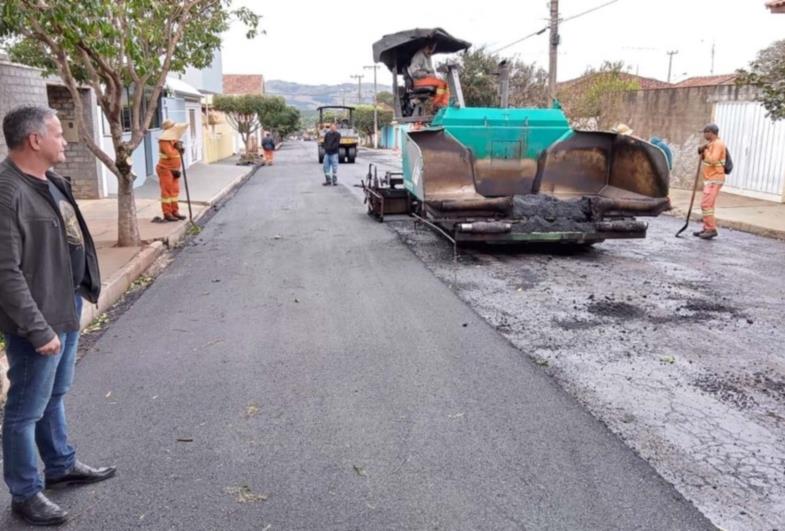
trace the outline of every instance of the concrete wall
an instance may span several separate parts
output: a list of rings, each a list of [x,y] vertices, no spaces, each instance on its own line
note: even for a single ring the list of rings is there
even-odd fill
[[[204,157],[204,162],[211,163],[230,157],[234,154],[234,139],[235,131],[228,123],[221,113],[214,111],[210,111],[214,118],[215,123],[211,125],[203,121],[203,132],[205,156]]]
[[[68,90],[64,87],[50,85],[47,89],[49,106],[57,111],[63,126],[68,146],[66,150],[66,162],[57,166],[57,172],[63,175],[71,177],[71,182],[76,198],[81,199],[96,199],[104,196],[103,181],[100,177],[99,161],[78,137],[74,102]],[[85,121],[89,130],[89,135],[96,139],[96,125],[94,114],[99,111],[91,90],[81,90],[82,105],[85,111]]]
[[[0,121],[10,109],[24,104],[48,105],[46,84],[40,70],[25,66],[15,64],[5,60],[0,60]],[[7,148],[2,134],[0,134],[0,160],[7,155]]]
[[[662,138],[671,146],[674,156],[671,186],[689,189],[692,185],[697,167],[697,148],[702,142],[702,128],[708,123],[714,121],[714,104],[719,101],[750,101],[755,99],[756,93],[749,87],[740,87],[733,85],[720,86],[643,90],[625,92],[614,96],[606,101],[600,123],[605,124],[625,123],[634,130],[634,135],[649,140],[653,135]]]

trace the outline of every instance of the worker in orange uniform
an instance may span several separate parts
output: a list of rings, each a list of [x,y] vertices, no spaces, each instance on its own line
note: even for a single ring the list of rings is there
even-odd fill
[[[183,146],[180,140],[188,125],[187,123],[178,124],[168,119],[161,124],[163,131],[159,138],[159,160],[156,166],[156,172],[159,178],[162,211],[164,220],[174,222],[186,219],[184,215],[179,214],[179,198],[180,186],[179,181],[181,174]]]
[[[718,236],[715,212],[716,202],[725,179],[726,147],[724,143],[718,136],[719,130],[718,125],[710,124],[703,129],[704,137],[707,141],[706,145],[700,146],[698,150],[703,162],[704,185],[701,206],[703,218],[703,230],[693,233],[697,237],[708,240]]]
[[[435,88],[435,94],[431,100],[434,110],[447,106],[449,103],[449,91],[447,83],[436,75],[432,62],[432,55],[435,51],[436,47],[436,43],[430,43],[415,53],[408,68],[408,72],[413,81],[414,88]]]
[[[264,153],[264,159],[266,165],[273,165],[273,160],[275,148],[275,142],[270,132],[266,132],[264,137],[262,141],[262,146]]]

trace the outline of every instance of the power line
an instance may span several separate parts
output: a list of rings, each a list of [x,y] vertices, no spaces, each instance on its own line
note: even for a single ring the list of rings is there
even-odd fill
[[[548,25],[511,43],[510,43],[495,50],[491,53],[497,53],[531,38],[542,34],[550,29],[550,25]],[[575,19],[583,16],[618,2],[620,0],[611,0],[607,2],[582,12],[560,20],[559,22],[561,23]]]
[[[562,23],[568,21],[581,17],[608,6],[618,2],[620,0],[612,0],[585,11],[572,16],[561,20]]]

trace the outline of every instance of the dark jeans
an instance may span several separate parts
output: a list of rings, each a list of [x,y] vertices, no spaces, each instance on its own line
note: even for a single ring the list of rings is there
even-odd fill
[[[24,338],[9,334],[5,335],[10,384],[3,423],[3,465],[4,479],[15,501],[22,501],[36,494],[43,489],[44,484],[37,467],[39,453],[45,467],[45,476],[52,478],[64,475],[75,465],[75,451],[68,441],[67,426],[63,398],[73,382],[77,348],[80,332],[74,331],[59,335],[62,346],[60,353],[53,356],[45,356],[36,352],[32,344]],[[81,315],[82,299],[77,294],[75,303],[78,315]]]

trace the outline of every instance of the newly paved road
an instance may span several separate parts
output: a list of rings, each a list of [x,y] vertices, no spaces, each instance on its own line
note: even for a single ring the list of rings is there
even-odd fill
[[[712,529],[711,525],[667,483],[437,279],[387,227],[370,220],[348,187],[322,187],[312,143],[285,146],[273,168],[263,168],[212,221],[198,238],[111,328],[79,364],[76,385],[68,400],[73,436],[83,461],[118,464],[118,477],[102,485],[55,493],[53,498],[73,512],[72,529],[619,529]],[[364,167],[341,165],[342,179],[354,183]],[[0,528],[17,525],[7,510],[0,517]]]

